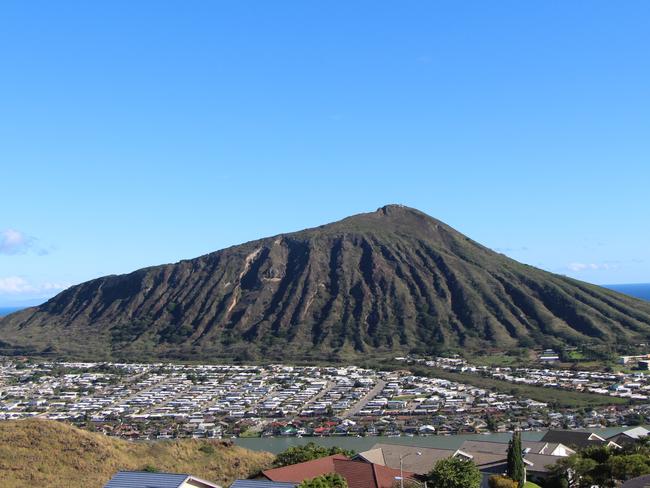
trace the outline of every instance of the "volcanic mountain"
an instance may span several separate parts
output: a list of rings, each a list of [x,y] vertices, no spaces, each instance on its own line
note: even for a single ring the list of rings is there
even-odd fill
[[[271,360],[290,359],[334,359],[455,350],[475,351],[490,347],[504,350],[517,347],[592,344],[626,345],[650,340],[650,303],[519,263],[475,242],[445,224],[415,209],[391,204],[371,213],[356,215],[328,225],[245,243],[189,260],[137,270],[127,275],[101,277],[69,288],[42,305],[0,318],[0,352],[29,354],[42,353],[71,357],[137,360],[147,358]]]

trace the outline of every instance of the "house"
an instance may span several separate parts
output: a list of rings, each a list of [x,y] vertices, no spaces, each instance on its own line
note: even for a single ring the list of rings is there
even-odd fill
[[[576,452],[563,444],[555,442],[531,441],[522,440],[522,448],[526,457],[532,454],[544,455],[556,457],[566,457]],[[487,452],[507,454],[508,444],[503,442],[496,442],[476,440],[467,440],[461,445],[460,449],[467,452]]]
[[[456,450],[448,449],[427,448],[404,445],[379,443],[372,446],[370,450],[359,453],[356,457],[362,460],[399,470],[400,466],[400,457],[402,460],[402,466],[404,470],[420,475],[428,473],[433,467],[437,461],[451,457]]]
[[[218,485],[195,477],[187,474],[160,473],[144,472],[120,471],[111,478],[104,488],[207,488],[222,488]]]
[[[555,442],[563,444],[563,445],[581,449],[591,446],[602,445],[607,445],[611,447],[619,448],[622,447],[615,442],[606,440],[606,439],[594,433],[581,431],[561,430],[549,430],[542,438],[541,440],[547,442]]]
[[[425,448],[417,446],[386,444],[375,444],[370,450],[359,453],[357,458],[399,470],[400,461],[404,469],[419,475],[423,475],[429,472],[439,460],[454,457],[459,457],[471,461],[476,465],[483,476],[482,486],[487,487],[489,477],[495,474],[504,474],[507,468],[507,458],[508,444],[504,443],[475,440],[467,440],[457,449],[447,449]],[[522,441],[522,445],[527,474],[530,480],[543,480],[548,474],[547,466],[555,464],[558,460],[576,452],[559,443]]]
[[[623,432],[614,435],[607,438],[607,441],[613,442],[618,445],[622,446],[633,443],[639,439],[648,436],[650,432],[649,430],[642,427],[634,427],[636,428],[629,429]]]
[[[540,355],[539,360],[543,362],[553,362],[561,360],[559,356],[554,350],[550,349],[545,349]]]
[[[392,488],[396,480],[400,475],[400,470],[391,468],[375,463],[349,459],[343,455],[338,454],[314,460],[263,471],[262,476],[267,479],[273,481],[297,483],[329,473],[337,473],[347,480],[349,488]],[[407,471],[403,471],[404,478],[412,478],[414,473]]]

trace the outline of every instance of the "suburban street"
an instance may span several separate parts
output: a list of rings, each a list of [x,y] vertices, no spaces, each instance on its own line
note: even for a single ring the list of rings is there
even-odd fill
[[[365,405],[382,391],[386,384],[385,380],[379,379],[375,385],[367,394],[348,410],[341,417],[346,418],[354,416],[361,410],[365,407]]]

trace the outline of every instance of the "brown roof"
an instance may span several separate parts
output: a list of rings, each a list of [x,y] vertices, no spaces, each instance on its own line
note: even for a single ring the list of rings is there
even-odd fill
[[[266,470],[261,473],[271,481],[288,482],[294,482],[299,483],[306,479],[310,479],[325,474],[335,472],[334,459],[341,459],[348,460],[346,456],[339,454],[330,456],[292,465]]]
[[[349,488],[392,488],[395,482],[395,478],[401,475],[399,469],[394,469],[376,464],[350,460],[335,460],[334,462],[337,473],[344,477],[348,484]],[[409,478],[414,476],[413,472],[403,471],[404,478]]]
[[[306,479],[310,479],[328,473],[337,473],[345,478],[350,488],[392,488],[396,477],[401,475],[399,469],[394,469],[378,464],[351,460],[345,456],[338,454],[331,456],[284,467],[271,469],[261,472],[267,479],[278,482],[290,482],[299,483]],[[413,477],[414,473],[407,471],[403,472],[405,478]]]

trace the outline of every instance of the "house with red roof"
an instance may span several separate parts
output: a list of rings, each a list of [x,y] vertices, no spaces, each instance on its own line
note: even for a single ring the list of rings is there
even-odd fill
[[[266,470],[261,473],[268,480],[279,482],[288,482],[299,483],[307,479],[311,479],[329,473],[336,473],[345,478],[350,488],[392,488],[400,474],[399,470],[378,464],[350,459],[342,454],[337,454],[327,457],[283,467]],[[414,473],[404,471],[403,476],[407,478],[413,478]]]

